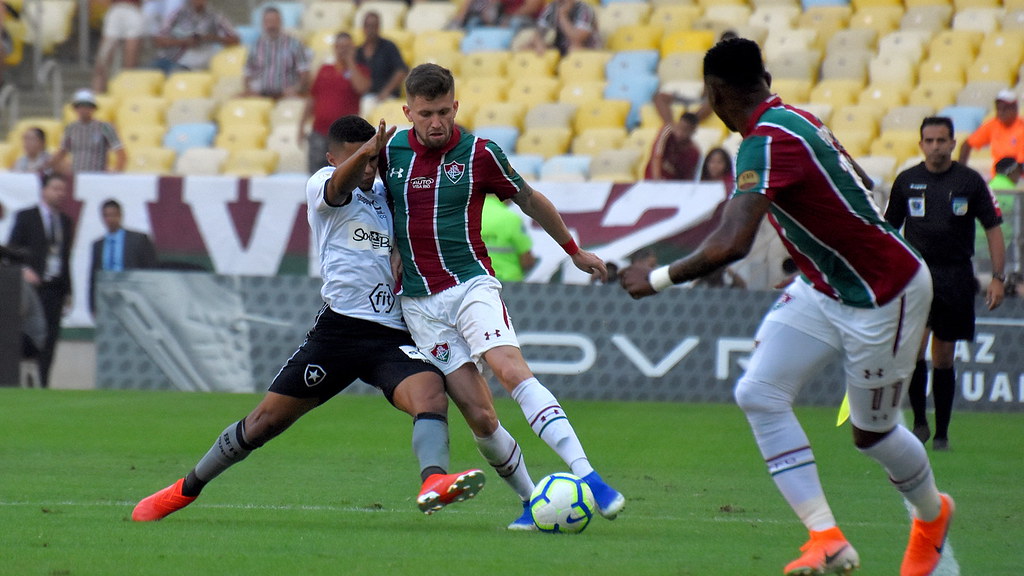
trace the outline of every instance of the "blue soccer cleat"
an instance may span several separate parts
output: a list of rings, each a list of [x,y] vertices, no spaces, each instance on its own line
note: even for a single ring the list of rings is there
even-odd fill
[[[613,521],[625,506],[625,499],[623,495],[605,483],[596,471],[594,471],[582,478],[588,484],[592,491],[596,500],[600,514],[604,517]]]
[[[527,501],[522,502],[523,507],[523,511],[520,517],[508,525],[507,529],[514,531],[536,531],[538,529],[533,519],[530,507],[530,503]]]

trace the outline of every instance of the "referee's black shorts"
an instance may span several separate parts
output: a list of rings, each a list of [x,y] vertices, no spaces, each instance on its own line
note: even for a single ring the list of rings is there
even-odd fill
[[[973,272],[973,268],[968,261],[967,265],[946,266],[929,264],[933,280],[933,299],[928,322],[933,335],[940,340],[948,342],[963,340],[973,340],[975,333],[975,301],[978,290],[978,284]]]
[[[432,372],[443,378],[440,371],[419,352],[407,332],[366,320],[340,315],[325,305],[303,343],[281,369],[268,390],[295,398],[316,398],[322,404],[358,379],[380,389],[392,405],[395,390],[400,383],[409,376],[423,372]]]

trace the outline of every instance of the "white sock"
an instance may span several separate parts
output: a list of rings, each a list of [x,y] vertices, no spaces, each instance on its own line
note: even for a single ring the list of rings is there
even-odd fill
[[[766,460],[769,472],[779,490],[809,531],[821,531],[837,525],[823,492],[812,450],[808,445]]]
[[[499,424],[494,433],[488,437],[478,437],[474,435],[479,451],[488,462],[519,496],[521,500],[526,501],[531,497],[534,488],[534,484],[527,470],[520,447],[513,437]]]
[[[911,432],[902,426],[897,426],[893,431],[875,445],[860,451],[881,464],[888,473],[892,483],[915,508],[915,515],[923,521],[933,521],[941,511],[941,502],[924,446]]]
[[[511,393],[512,398],[519,404],[527,420],[536,434],[556,452],[577,476],[584,476],[593,471],[581,444],[564,411],[553,394],[535,378],[530,378],[520,383]]]

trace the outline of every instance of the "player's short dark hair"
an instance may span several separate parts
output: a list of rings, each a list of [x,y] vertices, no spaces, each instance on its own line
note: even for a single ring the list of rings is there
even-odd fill
[[[107,199],[101,206],[101,213],[105,211],[108,208],[115,208],[119,213],[123,211],[120,203],[113,199]]]
[[[955,133],[952,119],[948,117],[938,116],[931,116],[923,119],[920,129],[920,134],[923,139],[923,130],[929,126],[945,126],[948,130],[949,137],[952,139]]]
[[[331,147],[342,144],[349,143],[360,143],[367,142],[375,136],[376,130],[371,124],[361,117],[357,115],[346,115],[334,121],[331,125],[328,132],[328,146]]]
[[[731,86],[737,88],[750,88],[756,86],[764,77],[766,72],[759,46],[752,40],[737,37],[720,41],[705,53],[703,64],[705,76],[711,76],[719,78]]]
[[[418,96],[431,101],[454,91],[454,78],[449,70],[439,65],[431,63],[417,65],[411,70],[405,81],[407,97],[411,100]]]

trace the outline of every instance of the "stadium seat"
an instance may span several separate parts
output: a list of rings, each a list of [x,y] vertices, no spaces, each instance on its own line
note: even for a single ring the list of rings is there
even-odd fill
[[[873,156],[869,155],[856,158],[857,163],[874,181],[876,185],[891,182],[895,176],[895,170],[897,163],[897,159],[892,156]]]
[[[405,18],[408,7],[406,3],[387,0],[367,0],[359,3],[353,16],[352,23],[353,28],[361,33],[366,13],[375,11],[380,17],[381,35],[392,39],[393,32],[404,29]]]
[[[665,34],[669,34],[680,31],[692,29],[693,24],[702,14],[702,10],[699,6],[687,5],[680,3],[669,2],[654,6],[648,20],[648,24],[660,26]]]
[[[1007,85],[1014,85],[1017,81],[1017,63],[1009,61],[1001,57],[995,56],[980,56],[968,68],[966,74],[967,83],[976,82],[1001,82]]]
[[[537,128],[560,128],[571,129],[573,120],[578,106],[574,104],[563,102],[541,104],[530,107],[525,116],[523,124],[526,130]]]
[[[242,97],[245,90],[244,82],[244,78],[240,76],[227,76],[216,79],[210,92],[209,97],[215,100],[218,104],[218,106],[224,102],[233,98]]]
[[[627,100],[595,100],[581,104],[576,113],[573,123],[574,130],[578,133],[591,128],[618,127],[626,128],[627,120],[632,104]]]
[[[278,157],[275,173],[299,173],[306,174],[308,170],[307,142],[298,140],[298,130],[293,126],[282,125],[272,129],[267,138],[265,146],[267,150],[277,151]]]
[[[152,147],[126,147],[127,161],[125,167],[125,173],[140,173],[171,174],[176,157],[174,150],[154,146]]]
[[[843,52],[832,52],[827,55],[822,63],[821,70],[821,80],[834,79],[851,79],[866,83],[868,76],[868,66],[873,57],[873,50],[858,50],[853,49]]]
[[[232,98],[222,103],[217,112],[216,118],[222,130],[227,126],[238,125],[254,125],[264,127],[268,124],[269,116],[274,104],[273,99],[258,97],[245,97],[243,98]]]
[[[896,158],[899,163],[921,156],[919,144],[920,140],[920,134],[918,130],[883,131],[872,143],[869,149],[872,156],[891,156]]]
[[[405,29],[416,34],[442,30],[454,16],[458,9],[456,4],[448,2],[416,2],[409,8],[405,18]]]
[[[878,134],[879,129],[878,124],[886,109],[875,105],[854,105],[838,107],[834,110],[829,126],[839,135],[851,132],[862,131],[868,132],[872,137]]]
[[[817,33],[817,40],[814,48],[825,50],[829,41],[835,33],[847,29],[849,17],[853,13],[848,5],[834,5],[832,6],[819,6],[806,9],[798,18],[797,27],[804,29],[814,29]]]
[[[664,56],[658,61],[657,72],[660,82],[689,81],[702,81],[703,75],[703,55],[695,52],[679,52]]]
[[[917,62],[895,50],[891,51],[879,49],[879,54],[868,63],[869,82],[874,84],[893,83],[906,83],[912,86],[916,83]]]
[[[952,27],[956,30],[976,30],[985,33],[989,33],[995,31],[999,28],[999,20],[1002,14],[1002,8],[967,8],[962,10],[958,10],[953,17]]]
[[[826,47],[826,53],[830,55],[838,55],[852,51],[874,51],[878,35],[874,29],[870,28],[849,28],[836,32],[828,41]]]
[[[464,55],[460,65],[460,76],[463,78],[484,77],[505,76],[510,58],[510,53],[507,51],[482,51]]]
[[[919,5],[909,7],[900,21],[900,29],[905,30],[920,30],[935,33],[948,28],[952,11],[952,7],[948,5],[935,4],[931,5]]]
[[[982,123],[988,114],[989,108],[977,106],[949,106],[940,110],[939,115],[948,117],[953,121],[955,134],[959,134],[969,135],[975,131]]]
[[[1010,62],[1020,62],[1024,56],[1024,33],[1020,32],[1005,32],[987,33],[979,44],[978,56],[994,57],[998,55]]]
[[[776,80],[773,79],[772,86],[772,90],[780,96],[785,103],[792,104],[803,104],[809,102],[810,94],[812,87],[812,82],[807,79],[780,78]]]
[[[649,154],[653,146],[655,140],[660,132],[661,128],[649,128],[641,127],[630,131],[629,135],[622,145],[622,149],[633,149],[639,151],[643,154]]]
[[[506,99],[510,102],[518,102],[531,107],[544,103],[556,102],[562,84],[557,78],[549,77],[521,77],[509,86],[506,93]]]
[[[118,134],[122,143],[126,149],[160,147],[167,129],[161,124],[129,123],[118,128]]]
[[[599,80],[604,80],[607,66],[612,56],[611,52],[600,50],[576,50],[563,57],[557,66],[558,76],[564,83]]]
[[[1000,0],[953,0],[954,7],[958,11],[974,8],[999,8],[1003,6],[1003,2]]]
[[[1008,88],[1008,85],[1002,82],[992,81],[978,81],[974,82],[969,82],[957,93],[956,106],[977,106],[992,109],[996,94],[1001,90]]]
[[[505,77],[472,77],[458,83],[456,89],[456,96],[460,103],[472,103],[475,109],[485,103],[505,101],[508,81]]]
[[[400,128],[410,126],[411,124],[405,115],[403,107],[406,103],[406,100],[401,98],[395,98],[382,101],[377,104],[369,117],[372,118],[375,123],[383,118],[388,126],[397,126]],[[462,121],[464,112],[468,113],[472,110],[466,109],[460,104],[460,108],[458,112],[458,121]],[[465,117],[470,118],[469,113]]]
[[[555,76],[558,63],[561,57],[558,51],[552,49],[538,55],[535,51],[522,51],[513,53],[507,62],[507,72],[510,77],[517,79],[536,78],[544,76],[551,77]]]
[[[186,98],[175,100],[170,102],[165,113],[166,123],[170,126],[188,123],[203,123],[212,121],[216,103],[212,98]]]
[[[452,50],[431,50],[427,55],[421,56],[416,56],[418,63],[432,63],[437,64],[450,70],[453,75],[457,78],[461,76],[461,63],[465,56],[458,49]]]
[[[652,9],[651,5],[646,2],[614,2],[595,7],[598,29],[605,38],[613,38],[619,28],[646,24]]]
[[[26,22],[33,21],[39,22],[39,27],[29,25],[24,26],[23,43],[39,46],[44,54],[52,54],[57,46],[67,41],[72,33],[72,24],[78,3],[73,0],[41,0],[24,4],[22,17]]]
[[[611,100],[626,100],[630,102],[631,106],[627,121],[627,128],[636,127],[640,122],[640,111],[642,106],[652,101],[659,87],[660,82],[657,76],[651,73],[639,73],[629,77],[623,77],[617,80],[609,80],[605,87],[603,98]]]
[[[162,92],[163,97],[169,100],[174,100],[182,98],[205,98],[210,96],[214,81],[214,77],[210,72],[200,71],[180,71],[172,73],[166,78]]]
[[[801,12],[801,8],[795,5],[779,4],[757,5],[748,19],[748,25],[764,27],[770,31],[779,30],[793,30]]]
[[[938,81],[922,82],[914,88],[908,96],[907,102],[911,105],[925,105],[935,109],[939,109],[953,104],[956,100],[957,94],[964,85],[960,82]]]
[[[550,156],[541,167],[540,180],[551,182],[583,182],[587,180],[589,175],[589,167],[591,160],[590,156],[569,155]]]
[[[160,70],[138,69],[127,69],[121,71],[109,81],[106,94],[118,99],[126,97],[148,96],[161,97],[165,79],[165,75]]]
[[[812,51],[817,52],[814,48],[818,33],[814,30],[770,30],[767,39],[764,44],[763,49],[766,61],[796,53],[801,54]],[[820,55],[817,60],[820,62]]]
[[[529,127],[521,134],[517,142],[516,153],[520,154],[537,155],[546,158],[568,153],[572,130],[567,127],[546,127]]]
[[[602,99],[605,90],[606,82],[602,80],[596,80],[592,81],[584,81],[569,83],[564,83],[559,91],[558,102],[580,105],[589,102]]]
[[[935,109],[929,106],[913,105],[890,108],[881,119],[880,127],[882,131],[910,131],[919,130],[922,120],[927,117],[934,115]]]
[[[693,140],[703,152],[718,146],[721,142],[724,136],[723,132],[719,127],[699,126],[693,135]]]
[[[222,174],[246,177],[262,177],[267,176],[275,172],[278,159],[278,153],[272,150],[260,149],[237,149],[231,151],[222,169]]]
[[[217,130],[216,125],[211,122],[204,123],[192,123],[172,125],[164,136],[162,144],[164,148],[175,150],[180,155],[186,150],[193,148],[207,148],[212,146]]]
[[[570,151],[574,154],[592,156],[601,151],[619,149],[624,143],[628,135],[626,128],[614,127],[616,128],[594,128],[581,131],[572,139]]]
[[[878,43],[878,56],[892,58],[898,57],[916,64],[922,60],[931,35],[929,32],[918,30],[898,30],[881,37]]]
[[[180,154],[175,163],[175,173],[182,176],[203,175],[220,175],[221,169],[228,157],[228,150],[216,148],[190,148]]]
[[[728,26],[735,26],[736,24],[749,22],[752,12],[751,8],[743,3],[727,3],[715,1],[711,3],[705,4],[705,8],[703,18],[712,22],[718,22]]]
[[[1008,8],[1003,16],[1001,16],[999,26],[1001,31],[1010,33],[1015,32],[1024,32],[1024,9],[1014,9],[1012,10]]]
[[[813,83],[817,80],[821,54],[816,50],[806,48],[801,50],[774,54],[765,58],[766,69],[771,73],[773,78],[805,80]]]
[[[634,24],[617,27],[607,40],[606,45],[610,50],[619,51],[658,50],[661,45],[662,30],[658,25]]]
[[[544,157],[539,155],[531,154],[506,154],[508,161],[513,168],[520,176],[529,181],[539,179],[540,169],[544,161]]]
[[[883,6],[867,6],[863,8],[857,8],[851,17],[848,26],[853,29],[865,28],[873,30],[878,38],[900,27],[900,22],[905,12],[901,4]]]
[[[855,104],[858,94],[864,86],[863,80],[839,78],[837,79],[825,79],[818,83],[811,91],[810,102],[831,105],[834,109]]]
[[[460,47],[462,52],[468,54],[478,52],[495,52],[506,51],[511,48],[514,33],[511,28],[501,27],[486,27],[482,26],[473,28],[465,35],[461,42]]]
[[[234,76],[244,76],[244,72],[248,51],[245,45],[240,44],[238,45],[225,47],[218,52],[210,59],[209,70],[215,77]]]
[[[490,102],[488,103],[482,103],[474,115],[473,126],[477,130],[485,126],[512,126],[518,129],[522,127],[527,107],[523,104],[515,102]]]
[[[122,130],[128,126],[141,124],[165,126],[165,113],[169,102],[164,98],[148,96],[139,97],[126,97],[117,107],[115,117],[117,126]]]
[[[213,142],[215,147],[231,151],[258,149],[264,148],[269,131],[266,125],[246,124],[237,124],[221,125]]]
[[[301,28],[305,33],[326,29],[336,30],[347,29],[351,27],[352,21],[356,6],[355,2],[340,2],[336,0],[313,0],[307,4],[302,14]]]
[[[511,153],[516,149],[516,144],[521,130],[514,126],[487,125],[485,126],[478,126],[473,130],[473,134],[481,138],[493,141],[504,151]]]
[[[931,59],[940,54],[946,56],[960,53],[975,56],[986,35],[982,32],[974,30],[943,30],[934,36],[928,44],[928,54]]]
[[[465,33],[460,30],[432,30],[417,33],[413,42],[413,53],[415,61],[419,63],[426,62],[428,57],[437,52],[458,52]]]
[[[952,82],[963,85],[966,77],[965,71],[967,63],[961,62],[953,58],[945,57],[931,58],[920,64],[918,77],[921,84],[925,84],[935,82]]]
[[[307,102],[305,98],[299,97],[290,97],[277,100],[270,112],[269,121],[272,129],[281,126],[290,126],[297,127],[302,120]]]
[[[875,105],[885,109],[905,105],[909,93],[911,88],[908,84],[896,82],[888,82],[884,83],[871,83],[861,91],[858,100],[859,104]]]
[[[621,149],[617,150],[607,150],[601,151],[592,156],[589,166],[589,181],[615,182],[622,183],[632,183],[637,181],[640,175],[640,160],[643,154],[639,149]]]
[[[710,30],[680,30],[663,35],[661,45],[661,51],[662,57],[678,52],[697,52],[703,54],[716,42],[716,36],[714,32]]]

